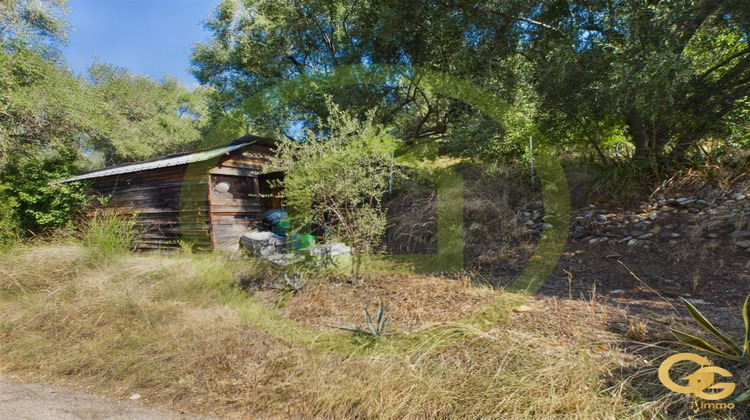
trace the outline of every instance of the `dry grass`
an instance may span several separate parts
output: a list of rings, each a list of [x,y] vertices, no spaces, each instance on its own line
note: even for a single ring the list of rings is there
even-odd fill
[[[464,250],[467,266],[475,267],[488,267],[500,262],[516,261],[525,262],[533,251],[533,243],[528,236],[520,212],[534,208],[541,211],[543,207],[530,203],[541,199],[541,194],[532,184],[528,173],[518,168],[487,164],[481,166],[468,163],[461,163],[451,168],[463,176],[464,184]],[[386,232],[386,242],[389,253],[397,254],[420,254],[435,253],[437,249],[437,197],[435,186],[424,180],[409,180],[406,185],[399,186],[398,191],[387,203],[389,227]]]
[[[618,338],[596,317],[591,316],[589,303],[540,299],[529,302],[532,311],[511,315],[507,321],[467,340],[407,356],[349,356],[292,345],[249,325],[217,297],[213,286],[199,275],[201,270],[216,263],[229,266],[234,273],[250,270],[248,261],[228,261],[214,255],[123,255],[102,262],[80,247],[59,245],[25,249],[0,256],[0,368],[5,372],[54,383],[65,383],[119,398],[138,392],[148,402],[194,412],[237,418],[542,418],[623,418],[659,416],[658,408],[629,401],[617,387],[610,388],[630,359],[619,347]],[[466,282],[423,276],[377,276],[360,286],[328,283],[311,284],[282,308],[291,317],[312,325],[360,322],[362,308],[383,299],[399,328],[418,328],[460,317],[505,292],[475,287]]]
[[[468,315],[498,295],[497,291],[487,288],[474,287],[467,281],[454,281],[423,275],[396,274],[387,275],[383,274],[372,276],[367,281],[354,285],[350,285],[323,281],[313,282],[301,293],[297,294],[282,307],[284,315],[296,321],[312,325],[332,325],[341,326],[361,323],[363,319],[363,308],[367,308],[374,314],[380,301],[384,302],[385,311],[392,319],[391,325],[401,331],[420,329],[441,323],[450,322]],[[272,304],[278,301],[278,293],[265,292],[264,302]]]

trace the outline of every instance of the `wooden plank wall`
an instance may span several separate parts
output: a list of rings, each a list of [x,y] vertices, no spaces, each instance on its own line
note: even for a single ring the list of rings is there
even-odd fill
[[[93,183],[94,196],[90,202],[91,206],[127,216],[138,213],[137,223],[142,233],[138,249],[175,248],[180,240],[193,243],[197,247],[203,249],[211,249],[212,245],[210,237],[207,192],[207,165],[192,164],[189,169],[187,165],[156,169],[95,179]]]
[[[215,248],[228,249],[236,247],[242,234],[248,231],[260,228],[262,207],[258,182],[258,176],[263,168],[268,162],[271,153],[267,147],[250,145],[246,148],[234,152],[222,158],[217,166],[210,170],[210,182],[209,195],[211,226],[212,237]],[[230,185],[230,190],[225,192],[217,191],[216,185],[223,183]]]
[[[258,175],[273,154],[267,146],[251,145],[219,158],[219,164],[213,166],[208,162],[155,169],[94,179],[92,183],[93,195],[90,205],[92,210],[97,209],[129,216],[138,213],[137,223],[142,232],[138,249],[178,248],[180,240],[192,243],[199,249],[209,249],[236,246],[242,233],[260,227],[262,204],[259,196]],[[210,175],[220,181],[221,177],[234,179],[234,184],[243,185],[228,195],[217,194],[209,189]]]

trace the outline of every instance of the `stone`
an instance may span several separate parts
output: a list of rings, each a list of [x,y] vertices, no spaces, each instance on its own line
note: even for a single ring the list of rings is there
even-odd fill
[[[750,248],[750,240],[743,240],[735,243],[736,246],[743,248]]]
[[[646,233],[636,237],[639,239],[646,239],[650,238],[654,236],[654,233]]]
[[[686,298],[684,300],[694,305],[708,305],[709,303],[702,299],[698,299]]]
[[[737,232],[733,232],[728,236],[735,238],[745,239],[750,238],[750,232],[748,231],[735,231]]]
[[[713,231],[718,230],[726,224],[723,220],[712,220],[707,224],[706,229],[709,231]]]
[[[639,230],[632,230],[629,235],[632,236],[639,236],[645,234],[646,232]]]
[[[638,240],[636,239],[632,239],[627,242],[627,246],[631,246],[631,247],[636,245],[637,243],[638,245]]]
[[[674,210],[675,209],[669,206],[663,206],[659,208],[659,211],[666,212],[670,212]]]
[[[654,227],[649,230],[649,232],[653,234],[657,234],[661,231],[661,227],[659,225],[655,225]]]
[[[571,237],[574,239],[580,239],[589,234],[584,230],[578,230],[580,231],[575,231],[571,233]]]
[[[596,216],[596,220],[599,222],[607,222],[607,216],[602,214],[600,214]]]

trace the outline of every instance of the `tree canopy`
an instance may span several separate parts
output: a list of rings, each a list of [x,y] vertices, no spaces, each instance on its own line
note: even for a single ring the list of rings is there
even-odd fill
[[[206,26],[213,36],[208,42],[196,44],[193,53],[194,74],[204,83],[216,89],[212,99],[214,121],[252,95],[284,79],[327,71],[336,66],[355,64],[401,64],[434,69],[473,81],[516,105],[517,115],[530,117],[551,143],[580,142],[591,145],[606,160],[603,146],[624,138],[634,145],[637,157],[663,155],[668,149],[677,157],[698,141],[712,135],[727,136],[747,114],[747,98],[750,87],[749,11],[741,0],[683,0],[640,2],[625,0],[513,2],[419,1],[405,4],[391,0],[352,2],[336,0],[262,2],[254,0],[223,0]],[[430,137],[442,143],[445,150],[462,155],[496,157],[525,137],[523,127],[529,124],[528,118],[513,118],[501,127],[476,113],[460,102],[431,94],[416,81],[399,85],[346,87],[330,93],[338,104],[361,112],[379,106],[378,122],[393,126],[404,141]],[[247,115],[250,126],[267,134],[293,136],[294,121],[311,122],[327,113],[319,97],[312,97],[268,115]]]
[[[69,223],[78,207],[86,198],[83,187],[49,186],[49,182],[89,169],[111,164],[150,158],[191,149],[200,141],[205,125],[205,87],[191,91],[169,78],[160,81],[106,64],[96,63],[91,66],[87,77],[74,75],[61,58],[59,47],[64,41],[67,24],[64,17],[66,2],[62,0],[13,0],[0,3],[0,198],[4,215],[0,220],[0,243],[14,235],[40,232]]]

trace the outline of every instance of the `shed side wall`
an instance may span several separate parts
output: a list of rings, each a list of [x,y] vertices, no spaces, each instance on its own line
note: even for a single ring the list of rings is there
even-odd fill
[[[212,236],[214,247],[220,249],[226,249],[236,247],[242,234],[251,230],[260,228],[262,207],[259,193],[258,176],[263,168],[267,164],[272,153],[267,147],[251,145],[240,150],[233,152],[222,158],[216,166],[210,170],[209,202]],[[224,183],[230,186],[230,190],[226,192],[218,192],[215,187],[220,183]]]
[[[137,214],[137,223],[142,232],[138,245],[139,249],[169,248],[178,247],[180,240],[192,243],[199,248],[208,249],[212,247],[209,231],[209,221],[207,195],[207,166],[192,164],[189,171],[186,165],[156,169],[95,179],[92,186],[94,196],[90,202],[91,208],[97,208],[127,216]]]

